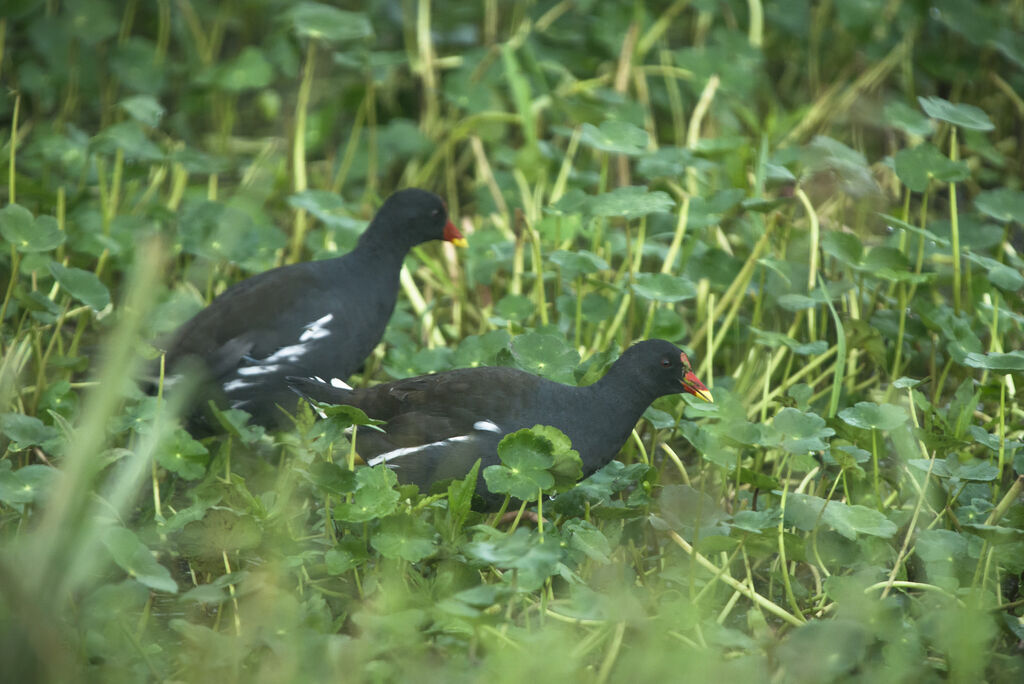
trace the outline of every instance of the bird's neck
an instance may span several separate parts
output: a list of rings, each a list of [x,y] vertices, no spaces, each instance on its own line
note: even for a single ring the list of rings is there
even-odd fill
[[[383,270],[398,271],[401,267],[405,257],[412,246],[393,242],[378,236],[364,234],[357,244],[355,249],[346,256],[350,256],[348,268],[361,268],[373,272]]]
[[[603,407],[607,409],[603,415],[612,416],[630,425],[634,424],[658,395],[636,381],[636,374],[627,369],[613,366],[599,381],[582,389],[588,396],[589,401],[596,407]]]

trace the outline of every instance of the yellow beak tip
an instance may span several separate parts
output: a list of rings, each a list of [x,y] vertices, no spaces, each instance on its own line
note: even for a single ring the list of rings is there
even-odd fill
[[[468,247],[468,241],[464,238],[456,238],[449,241],[457,247],[464,248]]]

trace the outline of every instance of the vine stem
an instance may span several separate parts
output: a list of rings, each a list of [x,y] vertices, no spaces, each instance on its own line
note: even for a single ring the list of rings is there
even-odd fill
[[[296,111],[296,119],[292,149],[293,175],[293,190],[297,193],[303,192],[308,188],[306,169],[305,150],[307,115],[314,74],[316,42],[311,39],[308,44],[301,83],[297,94]],[[294,263],[299,260],[307,226],[307,215],[305,209],[298,209],[295,215],[290,248],[287,263]]]
[[[668,536],[700,565],[712,573],[719,574],[722,581],[760,607],[778,617],[793,626],[802,626],[806,621],[801,617],[790,613],[770,600],[759,594],[750,587],[725,573],[713,563],[697,551],[684,539],[673,530],[668,530]]]

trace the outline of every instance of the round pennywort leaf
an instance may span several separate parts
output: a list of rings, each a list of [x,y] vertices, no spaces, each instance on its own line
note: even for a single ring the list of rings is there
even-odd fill
[[[855,427],[866,429],[893,430],[907,421],[908,415],[903,407],[886,403],[881,405],[870,402],[859,402],[853,407],[847,408],[839,412],[839,417],[846,423]]]
[[[960,103],[955,104],[941,98],[934,97],[918,97],[918,101],[923,109],[930,117],[947,122],[962,128],[983,131],[991,131],[996,127],[984,111],[973,105]]]

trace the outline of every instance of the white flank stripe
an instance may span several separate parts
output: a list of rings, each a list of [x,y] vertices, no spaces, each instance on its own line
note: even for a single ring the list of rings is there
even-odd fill
[[[293,362],[297,362],[308,349],[307,345],[303,344],[296,344],[282,347],[264,360],[271,363],[284,361]]]
[[[247,388],[252,386],[254,384],[241,379],[235,379],[223,384],[223,390],[226,392],[230,392]]]
[[[304,327],[304,331],[301,335],[299,341],[302,342],[319,339],[330,335],[330,331],[324,327],[333,320],[333,314],[328,314],[316,320],[309,323]]]
[[[463,435],[418,446],[401,448],[390,451],[375,457],[366,462],[368,466],[375,466],[384,463],[388,463],[392,460],[430,448],[435,446],[440,447],[455,443],[468,441],[474,438],[470,435]]]
[[[235,372],[241,376],[252,376],[273,373],[279,370],[279,366],[274,364],[261,364],[241,367]]]
[[[331,378],[330,382],[330,386],[341,389],[352,390],[351,386],[339,378]]]
[[[476,430],[498,433],[502,432],[501,428],[495,423],[489,420],[482,420],[474,423],[473,428]]]

